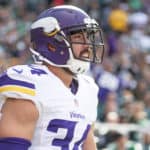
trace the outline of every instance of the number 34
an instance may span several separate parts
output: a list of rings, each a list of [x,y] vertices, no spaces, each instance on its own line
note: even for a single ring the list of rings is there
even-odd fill
[[[67,131],[66,135],[64,139],[60,139],[56,138],[54,140],[53,138],[52,145],[55,146],[61,147],[61,150],[69,150],[69,144],[72,140],[74,135],[74,131],[77,124],[77,122],[65,120],[58,119],[54,119],[52,120],[51,120],[47,128],[48,131],[57,133],[59,128],[67,129]],[[72,150],[78,150],[79,148],[79,146],[83,141],[86,137],[90,127],[90,125],[87,125],[87,126],[81,138],[79,139],[81,140],[76,141]]]

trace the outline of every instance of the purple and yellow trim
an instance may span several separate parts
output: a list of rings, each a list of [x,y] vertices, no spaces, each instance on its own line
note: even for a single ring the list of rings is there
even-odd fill
[[[9,92],[10,91],[15,92],[19,92],[25,94],[32,95],[30,96],[35,96],[35,90],[30,89],[25,87],[16,86],[10,85],[6,86],[4,86],[0,87],[0,93],[3,92]]]
[[[32,95],[30,96],[35,96],[35,85],[31,83],[25,81],[15,80],[17,79],[12,79],[6,74],[4,74],[0,79],[0,92],[10,92],[8,91],[13,92],[19,92],[25,94]]]

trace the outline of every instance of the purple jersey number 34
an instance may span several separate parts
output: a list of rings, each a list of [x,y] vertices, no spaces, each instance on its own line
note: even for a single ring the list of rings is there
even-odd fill
[[[69,150],[69,144],[72,140],[74,135],[74,131],[77,124],[77,122],[73,121],[64,120],[58,119],[55,119],[51,120],[47,128],[48,131],[57,133],[58,129],[63,128],[63,129],[67,129],[67,131],[66,135],[64,139],[59,139],[57,138],[53,139],[52,144],[54,146],[62,147],[61,148],[61,150]],[[79,149],[79,145],[82,144],[83,141],[86,137],[90,127],[90,125],[87,125],[87,126],[83,134],[82,136],[81,134],[81,139],[75,142],[74,146],[72,150],[77,150]]]

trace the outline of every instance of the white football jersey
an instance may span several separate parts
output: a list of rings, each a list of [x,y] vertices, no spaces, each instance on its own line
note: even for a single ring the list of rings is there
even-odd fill
[[[96,119],[98,98],[97,99],[98,87],[91,78],[84,75],[77,75],[78,85],[78,89],[76,94],[73,94],[70,89],[65,86],[61,80],[48,70],[46,66],[40,65],[19,65],[10,68],[0,76],[0,108],[3,105],[7,97],[17,98],[21,98],[33,101],[35,104],[39,112],[39,119],[37,123],[34,135],[32,142],[32,146],[28,150],[82,150],[82,145],[87,135],[89,129],[92,124]]]

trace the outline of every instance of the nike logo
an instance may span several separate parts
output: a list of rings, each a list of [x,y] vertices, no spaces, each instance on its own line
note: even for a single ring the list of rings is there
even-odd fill
[[[19,74],[21,74],[23,71],[23,69],[19,69],[21,70],[13,68],[13,70]]]

